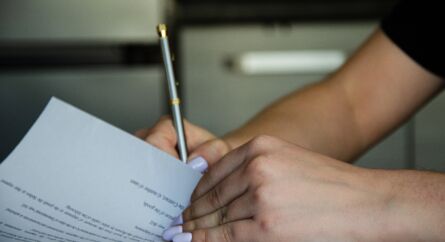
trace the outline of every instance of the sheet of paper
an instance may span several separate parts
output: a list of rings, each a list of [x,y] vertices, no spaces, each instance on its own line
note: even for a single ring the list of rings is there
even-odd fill
[[[131,135],[53,97],[44,111],[19,145],[0,166],[0,241],[59,241],[63,242],[82,241],[162,241],[161,234],[182,211],[187,205],[191,194],[201,175],[176,159]]]

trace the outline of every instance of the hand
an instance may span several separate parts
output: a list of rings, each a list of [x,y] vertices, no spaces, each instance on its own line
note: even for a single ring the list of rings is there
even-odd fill
[[[173,241],[237,242],[246,241],[354,241],[381,240],[388,226],[387,222],[390,197],[380,181],[376,171],[359,168],[307,150],[292,144],[270,137],[262,136],[228,153],[222,160],[211,167],[198,184],[192,197],[192,203],[183,213],[184,220],[183,231],[188,232],[177,235]]]
[[[211,166],[223,157],[231,148],[228,142],[217,138],[209,132],[184,120],[184,126],[189,155],[189,162],[187,163],[191,168],[201,172],[203,172],[207,169],[209,165]],[[171,120],[170,116],[163,116],[151,129],[142,129],[135,132],[135,135],[162,150],[178,158],[179,156],[176,149],[177,141],[177,137],[176,132]],[[182,224],[182,216],[179,216],[173,223],[171,228],[167,229],[164,235],[165,240],[170,240],[177,234],[182,232],[182,227],[177,225]]]
[[[209,132],[184,120],[184,126],[189,156],[189,160],[199,157],[204,158],[208,163],[211,166],[217,161],[221,159],[231,148],[229,144],[223,140],[217,138]],[[178,154],[176,150],[177,140],[176,132],[171,120],[170,116],[163,116],[151,129],[143,129],[136,132],[135,135],[162,150],[178,158]],[[203,171],[203,167],[197,170]],[[198,163],[202,165],[202,162]]]

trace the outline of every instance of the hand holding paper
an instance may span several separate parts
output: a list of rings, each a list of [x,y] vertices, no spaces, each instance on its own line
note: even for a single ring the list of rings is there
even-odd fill
[[[0,167],[0,241],[162,241],[162,233],[182,211],[188,204],[190,196],[201,175],[171,156],[116,128],[65,103],[53,98],[27,135]]]

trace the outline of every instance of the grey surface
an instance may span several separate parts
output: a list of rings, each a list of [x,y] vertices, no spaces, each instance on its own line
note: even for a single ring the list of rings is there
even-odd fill
[[[415,118],[416,152],[416,168],[437,171],[445,172],[445,117],[444,113],[445,101],[445,95],[441,94],[417,114]]]
[[[75,42],[91,41],[104,42],[155,42],[157,38],[155,27],[163,18],[164,11],[162,7],[165,0],[84,0],[65,1],[55,0],[1,0],[0,5],[0,41],[53,41],[58,42],[62,41]]]
[[[300,24],[289,27],[265,27],[257,25],[236,27],[232,26],[210,27],[197,27],[185,29],[181,42],[181,56],[183,83],[185,99],[186,117],[192,122],[204,127],[217,134],[221,135],[239,126],[272,101],[285,94],[321,79],[329,73],[324,73],[305,75],[261,75],[249,76],[238,73],[224,65],[227,61],[243,53],[250,51],[285,50],[340,50],[350,53],[371,33],[375,26],[375,22],[365,22],[361,23],[336,23]],[[403,168],[406,164],[406,137],[403,130],[391,136],[383,143],[373,149],[357,163],[362,166],[388,168]]]
[[[405,125],[396,131],[387,138],[379,143],[368,152],[363,155],[355,164],[363,167],[376,168],[394,169],[409,168],[410,155],[411,153],[408,151],[409,147],[409,137],[408,133],[410,129]]]
[[[0,73],[0,158],[4,158],[7,153],[15,146],[30,127],[51,97],[55,96],[76,106],[116,126],[132,133],[137,129],[150,126],[164,113],[166,109],[163,88],[161,67],[151,67],[153,68],[101,69],[88,69],[11,73]]]

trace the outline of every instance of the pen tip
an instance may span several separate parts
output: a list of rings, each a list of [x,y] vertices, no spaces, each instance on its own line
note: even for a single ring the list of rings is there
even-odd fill
[[[164,24],[160,24],[157,26],[157,30],[159,37],[165,38],[166,36],[167,38],[167,26]]]

